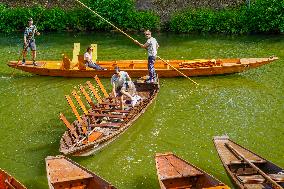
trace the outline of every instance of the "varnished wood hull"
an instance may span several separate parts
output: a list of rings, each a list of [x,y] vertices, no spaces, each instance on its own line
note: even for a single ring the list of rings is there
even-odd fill
[[[128,129],[146,110],[150,104],[154,101],[158,93],[159,89],[159,83],[136,83],[135,84],[137,92],[143,99],[139,104],[130,109],[126,116],[121,123],[121,126],[118,128],[104,128],[103,132],[108,134],[103,134],[103,137],[95,141],[80,145],[73,145],[77,143],[72,139],[72,135],[70,130],[66,131],[63,135],[60,141],[60,152],[66,155],[83,156],[87,156],[92,154],[101,149],[116,139]],[[93,110],[90,109],[89,112]]]
[[[46,168],[49,187],[51,189],[81,189],[85,188],[104,189],[114,189],[116,188],[109,183],[92,172],[83,167],[71,160],[63,156],[58,156],[54,157],[50,156],[45,159],[46,163]]]
[[[127,71],[131,77],[141,77],[148,74],[147,64],[147,60],[121,60],[117,61],[98,61],[98,65],[99,64],[109,70],[100,70],[100,71],[89,68],[85,70],[80,70],[76,67],[73,69],[62,69],[62,61],[38,61],[38,66],[33,66],[31,62],[27,62],[27,65],[17,65],[17,61],[12,61],[8,63],[8,66],[13,68],[38,75],[49,76],[76,77],[93,77],[97,75],[100,77],[111,77],[113,74],[113,70],[115,66],[119,66],[123,70]],[[183,73],[188,76],[203,76],[216,75],[229,74],[241,72],[267,64],[273,61],[279,59],[276,57],[272,57],[270,58],[255,58],[233,59],[222,59],[215,61],[203,59],[201,60],[168,60],[169,63]],[[157,74],[161,77],[180,77],[181,75],[176,71],[171,68],[165,63],[159,60],[155,63],[155,67]]]
[[[10,175],[6,172],[4,170],[0,169],[0,189],[8,189],[12,188],[19,189],[26,189],[26,187]]]
[[[274,164],[245,148],[239,145],[231,140],[226,136],[220,137],[214,137],[214,143],[220,158],[226,171],[235,185],[241,189],[253,189],[257,188],[268,189],[273,189],[269,182],[265,182],[265,179],[250,166],[246,162],[242,161],[238,158],[234,154],[226,145],[228,144],[231,146],[252,162],[261,170],[275,179],[275,181],[283,187],[284,187],[284,170],[278,166]]]
[[[170,189],[174,188],[183,189],[187,189],[191,188],[198,189],[206,188],[217,189],[229,189],[229,187],[225,185],[221,182],[202,170],[171,153],[167,153],[165,154],[157,154],[155,158],[156,164],[157,173],[160,186],[161,189]]]

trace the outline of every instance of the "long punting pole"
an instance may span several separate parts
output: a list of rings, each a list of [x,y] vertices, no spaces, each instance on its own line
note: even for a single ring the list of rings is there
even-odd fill
[[[123,31],[119,28],[117,27],[106,19],[104,18],[96,12],[90,8],[80,1],[78,0],[74,0],[89,10],[100,18],[109,24],[123,34],[133,41],[133,42],[136,41],[135,39]],[[191,81],[195,84],[198,85],[198,83],[194,81],[183,73],[174,67],[166,61],[161,58],[162,57],[156,56],[160,59],[165,63],[175,70],[183,76],[190,80]]]
[[[225,146],[229,148],[236,156],[237,154],[237,157],[243,159],[245,161],[254,169],[259,173],[268,181],[279,189],[283,189],[283,187],[281,186],[270,177],[264,172],[252,163],[251,161],[244,157],[244,155],[243,155],[231,146],[230,144],[226,143],[225,142]]]

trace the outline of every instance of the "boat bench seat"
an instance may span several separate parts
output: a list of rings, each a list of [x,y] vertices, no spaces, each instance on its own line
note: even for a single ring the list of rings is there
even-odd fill
[[[90,127],[111,127],[118,128],[123,124],[121,123],[102,123],[100,124],[91,124]]]
[[[249,164],[247,162],[239,160],[233,160],[235,161],[230,161],[229,165],[242,164]],[[250,160],[252,163],[257,164],[263,164],[268,162],[262,159],[259,160]]]
[[[95,108],[97,109],[92,109],[92,112],[107,112],[122,113],[127,113],[131,112],[128,110],[114,109],[105,109]]]
[[[236,177],[243,183],[248,184],[259,184],[264,183],[266,179],[261,175],[240,175]],[[268,174],[269,177],[276,182],[284,182],[284,175],[282,174]]]
[[[88,116],[99,117],[103,117],[114,118],[123,119],[126,117],[124,115],[118,114],[105,114],[93,113],[89,113]]]

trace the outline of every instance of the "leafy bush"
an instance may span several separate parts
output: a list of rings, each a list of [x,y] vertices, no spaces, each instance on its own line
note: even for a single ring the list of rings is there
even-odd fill
[[[0,24],[0,32],[10,32],[19,30],[23,30],[27,23],[29,17],[34,17],[34,22],[40,30],[52,31],[73,30],[85,31],[98,30],[106,30],[113,29],[111,26],[90,11],[84,8],[76,8],[67,10],[57,7],[50,8],[46,7],[40,7],[24,8],[20,7],[12,8],[8,8],[0,3],[0,17],[2,22]],[[160,21],[159,17],[152,12],[143,11],[139,12],[135,10],[134,2],[131,0],[126,0],[122,1],[118,0],[86,0],[83,2],[92,9],[121,29],[140,30],[141,28],[145,28],[155,30],[159,29]]]
[[[207,9],[196,9],[198,10],[189,9],[172,15],[171,19],[169,23],[169,30],[172,31],[181,33],[196,32],[206,32],[239,34],[242,33],[279,33],[284,31],[284,0],[255,0],[251,5],[249,10],[245,5],[240,7],[232,9],[217,10]]]

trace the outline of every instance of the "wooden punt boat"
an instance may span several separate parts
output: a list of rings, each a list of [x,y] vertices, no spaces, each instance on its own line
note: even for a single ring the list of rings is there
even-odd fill
[[[90,82],[91,81],[87,81],[87,85],[99,103],[94,104],[91,98],[87,94],[86,90],[81,86],[81,93],[83,93],[91,107],[88,111],[84,105],[78,94],[74,90],[72,93],[84,113],[82,116],[80,116],[70,97],[66,95],[67,100],[77,118],[71,125],[61,113],[60,118],[68,128],[68,129],[63,135],[60,141],[60,152],[66,155],[85,156],[90,155],[99,150],[116,139],[130,127],[136,119],[142,115],[157,96],[159,89],[159,83],[148,83],[143,79],[139,79],[134,82],[136,89],[136,94],[141,97],[139,103],[132,107],[131,105],[126,105],[125,110],[121,110],[118,102],[110,97],[97,77],[95,77],[98,85],[104,93],[104,99],[98,97],[98,94]]]
[[[13,177],[6,172],[4,170],[0,169],[0,189],[25,189],[27,188]]]
[[[53,157],[54,156],[49,156],[45,159],[46,163],[46,168],[49,187],[51,189],[83,189],[87,188],[92,189],[115,189],[115,187],[113,186],[108,182],[103,179],[92,172],[81,166],[75,162],[63,156],[59,156]]]
[[[278,166],[274,164],[245,148],[239,145],[231,140],[226,136],[222,136],[220,137],[214,137],[214,143],[218,153],[223,165],[234,184],[239,188],[244,189],[273,189],[277,188],[279,189],[284,187],[284,170]]]
[[[155,157],[157,173],[160,186],[161,189],[188,189],[192,188],[195,189],[229,189],[229,187],[213,177],[204,171],[193,165],[178,157],[172,153],[166,153],[164,154],[156,154],[156,157]]]
[[[33,66],[31,62],[27,62],[26,65],[16,65],[19,63],[16,61],[9,61],[8,66],[12,68],[39,75],[48,76],[77,77],[92,77],[96,75],[100,77],[112,77],[114,67],[118,66],[125,71],[132,77],[141,77],[148,74],[147,60],[124,60],[102,61],[97,61],[97,63],[103,67],[107,68],[107,70],[100,70],[100,71],[89,68],[85,68],[84,66],[77,66],[74,67],[69,59],[64,59],[61,61],[38,61],[38,66]],[[277,57],[270,57],[268,58],[252,58],[230,59],[208,60],[210,59],[182,60],[167,60],[167,62],[187,76],[204,76],[215,75],[230,74],[234,73],[241,72],[267,64],[278,59]],[[160,77],[181,77],[180,73],[173,69],[167,64],[161,60],[157,60],[155,64],[155,68],[157,73]],[[78,64],[82,65],[82,63]]]

